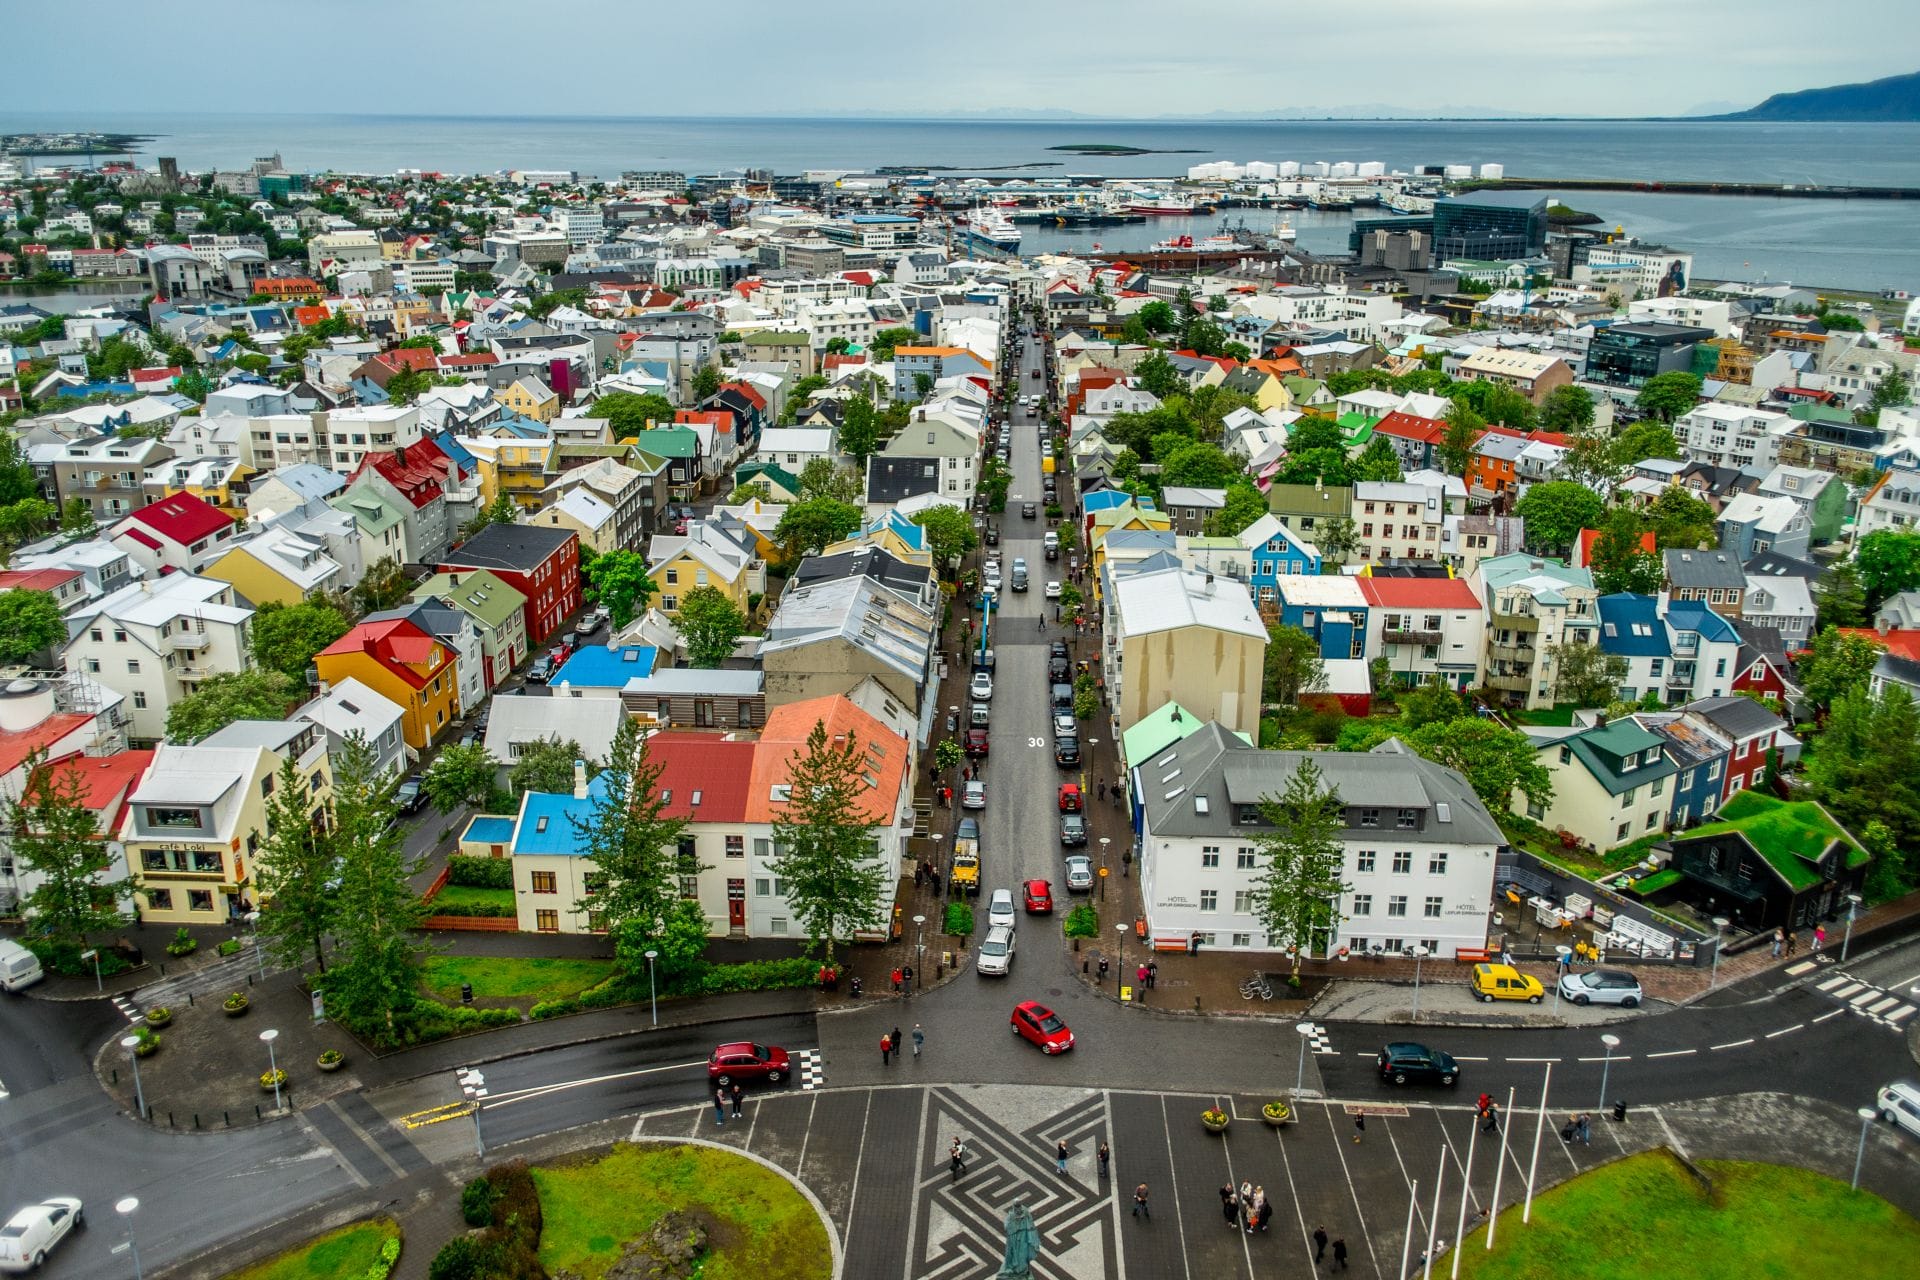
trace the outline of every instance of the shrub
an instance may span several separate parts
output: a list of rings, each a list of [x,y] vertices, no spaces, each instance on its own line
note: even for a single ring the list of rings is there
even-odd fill
[[[466,901],[445,902],[439,896],[425,906],[429,915],[472,918],[511,918],[517,915],[516,906],[511,902],[502,903]]]
[[[22,937],[19,942],[39,959],[46,970],[65,976],[93,977],[95,960],[79,958],[84,948],[70,941],[54,941],[42,938]],[[127,971],[131,966],[114,950],[100,948],[97,957],[101,977],[112,976]]]
[[[386,1280],[396,1265],[401,1251],[401,1240],[395,1235],[383,1241],[378,1258],[363,1274],[360,1280]]]
[[[970,936],[974,930],[974,914],[971,905],[961,902],[948,903],[945,910],[944,932],[950,935],[963,937]]]
[[[462,1216],[468,1225],[474,1227],[486,1227],[492,1224],[493,1208],[500,1195],[493,1185],[484,1175],[473,1179],[467,1183],[462,1192],[461,1203]]]
[[[658,995],[675,997],[706,996],[750,991],[805,988],[817,983],[818,962],[802,956],[779,960],[757,961],[726,965],[700,965],[690,971],[659,982]],[[531,1019],[542,1020],[599,1008],[646,1001],[650,995],[646,978],[616,975],[576,996],[539,1001],[529,1010]]]
[[[457,1237],[442,1248],[429,1265],[429,1280],[487,1280],[492,1277],[513,1277],[517,1280],[547,1280],[547,1273],[537,1258],[543,1220],[537,1190],[523,1161],[490,1168],[482,1181],[491,1185],[494,1195],[488,1227],[477,1235]]]
[[[197,950],[199,943],[183,925],[178,928],[172,939],[166,944],[165,949],[168,954],[177,957],[182,957],[190,954]]]
[[[242,945],[239,939],[228,939],[218,943],[216,949],[218,954],[224,957],[233,955],[238,953]]]
[[[1065,936],[1072,938],[1093,938],[1099,936],[1099,922],[1097,910],[1090,904],[1084,903],[1074,906],[1066,916],[1063,926]]]
[[[428,1280],[477,1280],[487,1255],[486,1251],[477,1237],[459,1236],[448,1241],[436,1254],[429,1265]]]
[[[510,859],[455,854],[448,857],[448,883],[467,887],[501,889],[513,889],[512,863]]]

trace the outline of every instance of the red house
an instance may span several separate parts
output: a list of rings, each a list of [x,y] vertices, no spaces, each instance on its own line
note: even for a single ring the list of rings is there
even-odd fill
[[[438,566],[439,573],[486,568],[526,596],[523,615],[530,646],[544,644],[582,604],[578,535],[564,529],[517,524],[493,524],[450,552]]]

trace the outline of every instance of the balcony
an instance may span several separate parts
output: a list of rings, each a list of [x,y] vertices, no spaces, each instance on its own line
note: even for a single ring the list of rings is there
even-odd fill
[[[210,636],[203,632],[185,630],[173,632],[164,640],[168,648],[174,652],[194,652],[207,648],[211,642]]]
[[[1394,629],[1383,632],[1383,640],[1388,644],[1417,645],[1439,645],[1442,640],[1442,633],[1437,631]],[[1527,646],[1530,654],[1532,646]]]
[[[1535,646],[1531,643],[1522,643],[1506,644],[1496,643],[1490,646],[1490,654],[1496,661],[1503,660],[1522,663],[1531,668],[1537,656]]]

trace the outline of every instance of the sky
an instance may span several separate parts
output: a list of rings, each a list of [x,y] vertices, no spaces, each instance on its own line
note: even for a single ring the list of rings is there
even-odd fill
[[[1203,117],[1213,113],[1420,114],[1671,115],[1748,106],[1773,93],[1870,79],[1920,70],[1918,0],[1850,0],[1843,12],[1798,0],[1613,0],[1586,6],[1558,0],[1364,0],[1363,4],[1281,0],[974,0],[934,5],[815,5],[776,0],[694,4],[625,0],[258,0],[242,5],[153,5],[150,0],[86,0],[85,25],[114,35],[74,46],[75,7],[41,2],[8,7],[0,111],[54,112],[66,101],[92,112],[249,112],[471,115],[798,116],[860,112],[907,118],[1070,112],[1102,118]],[[73,56],[32,57],[34,48],[62,48]]]

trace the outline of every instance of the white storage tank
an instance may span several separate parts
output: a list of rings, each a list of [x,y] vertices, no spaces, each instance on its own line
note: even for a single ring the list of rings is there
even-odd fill
[[[1363,162],[1357,166],[1357,176],[1364,178],[1383,177],[1387,171],[1383,162],[1373,162]]]
[[[1499,163],[1487,163],[1480,167],[1479,174],[1482,179],[1489,180],[1499,180],[1504,178],[1504,165]]]

